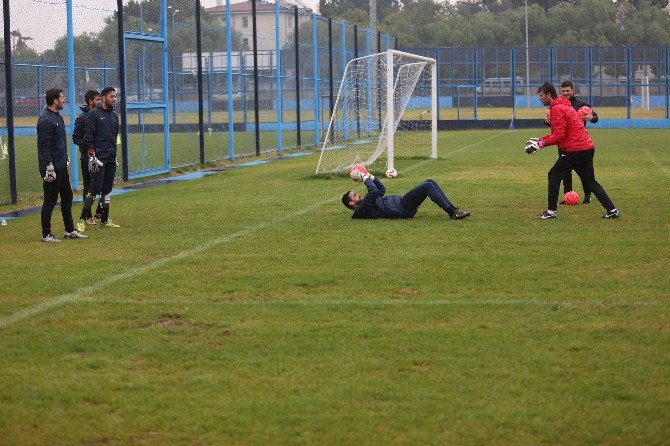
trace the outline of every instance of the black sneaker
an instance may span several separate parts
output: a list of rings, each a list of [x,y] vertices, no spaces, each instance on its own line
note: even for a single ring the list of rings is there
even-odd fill
[[[591,196],[590,194],[585,196],[583,200],[582,204],[590,204],[591,202]]]
[[[461,210],[457,208],[456,208],[454,213],[450,216],[451,219],[460,220],[458,219],[463,219],[471,215],[471,213],[467,211]]]
[[[562,201],[561,201],[557,204],[564,205],[566,204],[564,200]]]
[[[550,219],[557,218],[557,216],[556,212],[548,210],[544,212],[537,218],[542,219]]]
[[[612,210],[607,212],[602,218],[609,219],[619,218],[620,216],[619,210],[615,208],[615,209]]]

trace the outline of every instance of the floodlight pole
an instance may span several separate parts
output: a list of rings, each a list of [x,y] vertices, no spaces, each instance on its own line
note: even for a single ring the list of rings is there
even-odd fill
[[[374,32],[377,30],[377,0],[369,0],[370,14],[370,30]]]
[[[529,1],[525,0],[525,41],[526,63],[526,107],[530,109],[530,105],[529,68],[529,44],[528,21],[528,2]],[[511,81],[514,89],[516,82],[515,77],[513,74]]]

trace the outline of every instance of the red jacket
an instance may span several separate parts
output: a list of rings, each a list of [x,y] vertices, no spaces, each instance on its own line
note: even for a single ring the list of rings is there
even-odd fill
[[[566,152],[574,152],[593,149],[595,145],[588,134],[583,121],[572,107],[570,102],[562,96],[555,99],[550,107],[550,113],[551,117],[550,122],[551,134],[539,138],[547,145],[556,145],[562,150]]]

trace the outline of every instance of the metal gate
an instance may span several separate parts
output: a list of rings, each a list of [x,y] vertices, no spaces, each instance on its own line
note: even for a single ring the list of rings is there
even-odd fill
[[[134,30],[123,32],[125,82],[122,96],[126,102],[126,118],[128,154],[127,169],[129,179],[169,172],[170,166],[170,155],[168,109],[167,37],[166,0],[162,0],[158,17],[149,17],[145,20],[141,20]],[[160,30],[154,30],[150,27],[152,23],[160,23]]]

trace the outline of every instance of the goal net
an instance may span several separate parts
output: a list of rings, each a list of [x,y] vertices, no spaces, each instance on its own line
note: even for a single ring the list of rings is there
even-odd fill
[[[362,164],[376,170],[394,168],[394,159],[406,157],[437,157],[436,137],[437,113],[436,62],[432,59],[389,49],[387,52],[353,59],[347,64],[321,152],[316,174],[346,171],[353,165]]]

